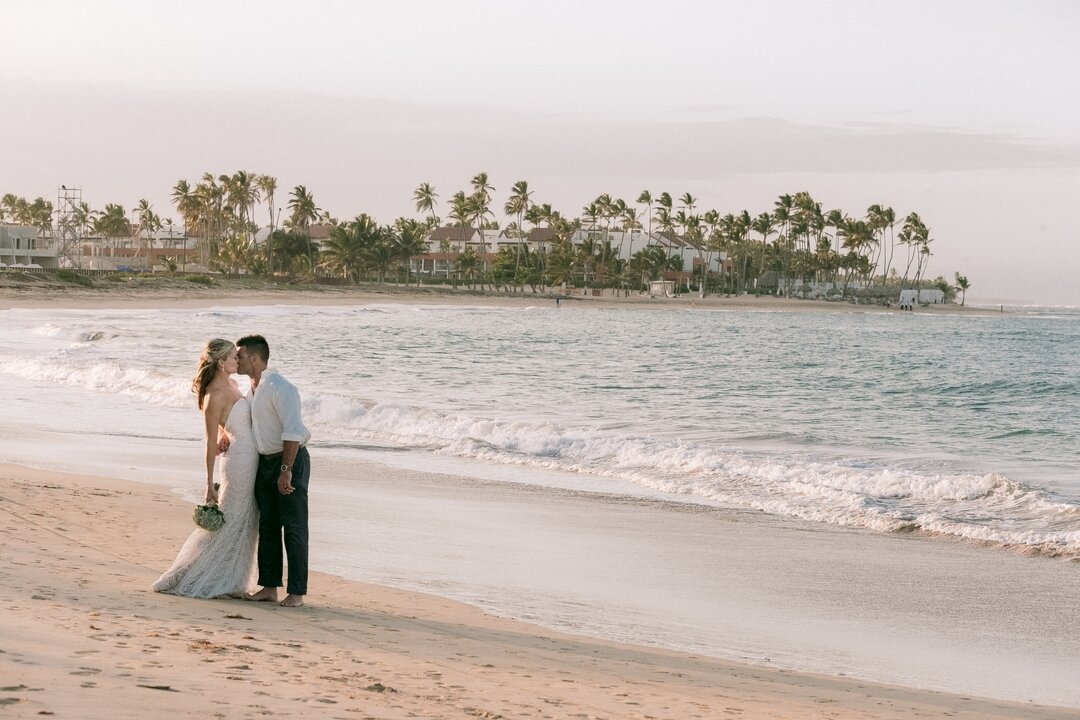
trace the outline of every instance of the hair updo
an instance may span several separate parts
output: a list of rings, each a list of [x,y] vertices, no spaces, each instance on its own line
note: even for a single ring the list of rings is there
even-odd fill
[[[236,346],[231,341],[219,338],[215,338],[207,342],[200,356],[197,370],[192,383],[192,390],[197,396],[198,408],[202,408],[207,388],[215,376],[217,369],[217,363],[228,358]]]

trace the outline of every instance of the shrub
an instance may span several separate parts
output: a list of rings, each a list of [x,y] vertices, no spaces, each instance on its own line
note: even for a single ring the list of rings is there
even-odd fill
[[[209,286],[214,284],[214,280],[210,277],[205,275],[193,275],[186,278],[188,282]]]
[[[91,288],[94,284],[92,279],[88,276],[77,273],[70,270],[57,270],[54,274],[57,279],[63,281]]]

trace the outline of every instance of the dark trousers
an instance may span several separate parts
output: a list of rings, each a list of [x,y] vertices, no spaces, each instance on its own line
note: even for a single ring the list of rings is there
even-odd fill
[[[292,468],[292,484],[294,491],[289,495],[281,495],[277,483],[282,462],[282,454],[260,455],[255,485],[255,497],[260,512],[258,550],[259,585],[266,587],[282,587],[283,567],[282,542],[288,563],[288,594],[305,595],[307,591],[308,561],[308,488],[310,469],[310,459],[306,448],[300,447]]]

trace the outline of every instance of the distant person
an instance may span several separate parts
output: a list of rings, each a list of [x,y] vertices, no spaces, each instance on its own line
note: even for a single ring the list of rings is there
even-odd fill
[[[250,335],[237,340],[239,372],[251,378],[250,403],[254,441],[258,452],[258,468],[255,476],[254,495],[259,511],[258,565],[260,590],[247,597],[251,600],[276,602],[284,574],[283,561],[287,558],[288,568],[287,596],[279,604],[286,607],[302,607],[307,590],[308,570],[308,491],[310,460],[306,447],[311,435],[302,422],[299,391],[278,372],[268,368],[270,350],[267,341],[261,335]]]
[[[153,591],[197,598],[242,597],[253,587],[253,573],[259,520],[254,494],[258,455],[253,438],[249,403],[231,377],[238,369],[238,350],[232,342],[220,338],[210,340],[203,349],[192,385],[198,406],[204,415],[206,484],[204,503],[218,505],[225,517],[225,524],[216,532],[198,528],[189,536],[172,565],[152,586]],[[220,485],[214,481],[215,461],[219,451],[219,438],[224,435],[220,444],[229,447],[220,468]]]

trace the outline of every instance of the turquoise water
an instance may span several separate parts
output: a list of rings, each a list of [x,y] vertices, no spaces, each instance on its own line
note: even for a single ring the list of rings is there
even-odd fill
[[[827,313],[593,308],[545,303],[525,308],[383,305],[356,307],[275,307],[177,311],[7,311],[0,354],[3,382],[16,390],[5,420],[30,414],[56,419],[38,424],[44,429],[89,422],[75,407],[94,407],[92,426],[104,434],[195,441],[199,429],[190,416],[189,373],[200,346],[209,336],[263,332],[273,345],[272,361],[302,388],[314,445],[363,456],[373,450],[405,452],[428,467],[462,458],[512,480],[544,483],[544,471],[588,491],[598,479],[628,494],[657,494],[684,502],[752,509],[829,524],[892,532],[924,532],[1023,547],[1037,553],[1080,555],[1080,455],[1078,442],[1080,315],[1062,311],[985,316],[923,313]],[[33,398],[32,412],[18,404],[19,392]]]

